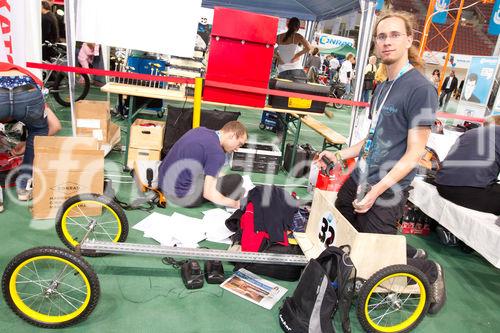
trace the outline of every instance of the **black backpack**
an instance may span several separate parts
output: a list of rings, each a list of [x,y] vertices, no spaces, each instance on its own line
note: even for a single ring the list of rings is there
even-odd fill
[[[168,105],[168,110],[165,129],[164,132],[163,146],[161,152],[161,159],[164,158],[175,143],[179,139],[188,131],[192,129],[193,113],[193,108],[181,108]],[[213,110],[207,110],[203,109],[201,112],[201,116],[200,125],[209,129],[216,130],[220,130],[224,125],[230,121],[237,120],[241,113],[239,112],[233,112]]]
[[[354,287],[348,287],[355,282],[356,270],[347,252],[339,248],[330,246],[316,259],[311,259],[304,270],[292,297],[286,298],[279,312],[279,323],[284,332],[295,333],[334,333],[335,329],[333,325],[332,319],[339,308],[342,316],[342,327],[344,332],[350,332],[349,310],[352,302]]]
[[[374,70],[370,71],[369,71],[365,74],[364,81],[363,89],[366,90],[372,90],[374,87],[374,82],[376,74],[376,71]],[[372,69],[374,69],[373,66],[372,64]]]

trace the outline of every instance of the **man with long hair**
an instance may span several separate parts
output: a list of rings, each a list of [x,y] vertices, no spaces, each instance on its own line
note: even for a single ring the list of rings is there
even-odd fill
[[[337,197],[336,206],[339,210],[353,225],[360,232],[391,234],[397,234],[397,221],[402,217],[403,209],[408,197],[408,188],[415,175],[415,168],[424,152],[438,106],[437,91],[431,82],[422,74],[423,62],[418,56],[418,51],[413,45],[413,21],[411,15],[405,12],[388,11],[380,14],[375,29],[374,39],[376,52],[387,71],[387,80],[377,86],[371,103],[370,113],[372,122],[368,136],[363,140],[352,146],[334,153],[325,151],[321,153],[321,157],[325,156],[334,162],[340,162],[344,159],[359,157],[356,168],[340,190]],[[431,284],[431,303],[428,311],[432,314],[437,313],[443,306],[446,298],[443,271],[439,264],[425,259],[427,255],[424,250],[407,246],[407,262],[425,273]]]

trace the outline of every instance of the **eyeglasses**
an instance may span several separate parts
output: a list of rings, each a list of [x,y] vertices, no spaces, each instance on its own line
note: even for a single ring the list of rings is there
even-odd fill
[[[376,36],[375,38],[377,42],[385,42],[388,38],[391,40],[396,40],[400,38],[402,36],[406,35],[405,33],[395,32],[391,32],[389,35],[382,33]]]

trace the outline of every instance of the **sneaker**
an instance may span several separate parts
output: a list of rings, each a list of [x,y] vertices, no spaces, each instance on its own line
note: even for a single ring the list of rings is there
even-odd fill
[[[437,314],[441,310],[445,303],[446,299],[446,291],[444,277],[444,273],[443,269],[439,263],[433,263],[436,265],[437,273],[437,278],[435,282],[431,284],[430,297],[430,305],[428,311],[429,314]]]
[[[3,202],[0,202],[0,213],[4,211],[4,207]]]
[[[32,191],[31,190],[23,189],[17,189],[16,192],[17,192],[18,200],[21,201],[26,201],[31,200],[32,195]]]
[[[413,259],[427,259],[428,256],[426,251],[423,249],[419,249],[421,248],[417,249],[416,248],[416,252],[414,256],[413,255]]]

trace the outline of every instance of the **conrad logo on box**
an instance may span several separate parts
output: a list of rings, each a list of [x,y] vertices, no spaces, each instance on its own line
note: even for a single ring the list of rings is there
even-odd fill
[[[57,185],[51,188],[50,189],[54,192],[62,193],[66,195],[70,195],[79,193],[82,189],[82,186],[76,183],[68,182],[68,183]]]

